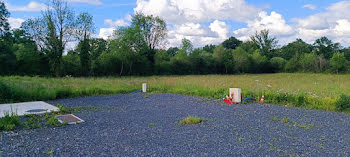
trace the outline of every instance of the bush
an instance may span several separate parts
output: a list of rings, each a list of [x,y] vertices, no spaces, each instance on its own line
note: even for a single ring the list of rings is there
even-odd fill
[[[343,94],[342,94],[338,100],[336,102],[336,109],[339,111],[343,111],[349,108],[350,108],[350,96]]]

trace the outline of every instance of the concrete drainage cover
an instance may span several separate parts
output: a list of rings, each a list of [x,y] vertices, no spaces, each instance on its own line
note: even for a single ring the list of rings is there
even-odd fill
[[[76,116],[72,114],[67,114],[65,115],[60,115],[56,116],[56,117],[60,123],[65,123],[65,122],[69,124],[75,124],[84,122],[85,121]]]

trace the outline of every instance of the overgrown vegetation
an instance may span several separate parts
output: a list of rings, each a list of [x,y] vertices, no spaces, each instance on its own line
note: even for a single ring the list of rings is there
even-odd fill
[[[173,93],[214,98],[219,98],[228,94],[228,88],[233,87],[242,87],[243,97],[252,97],[257,98],[261,97],[262,93],[265,93],[265,103],[271,103],[284,105],[301,107],[311,109],[317,109],[333,111],[340,111],[349,112],[345,109],[337,108],[336,105],[337,101],[341,101],[342,106],[349,104],[339,96],[345,93],[350,93],[349,85],[350,87],[350,75],[320,74],[286,74],[282,73],[280,74],[232,75],[219,75],[175,76],[129,77],[113,78],[115,77],[101,78],[54,78],[32,77],[24,77],[16,76],[0,77],[0,81],[7,90],[0,90],[0,103],[25,101],[48,100],[71,97],[94,95],[99,95],[129,93],[140,89],[143,82],[148,82],[148,91],[151,93]],[[83,108],[74,108],[74,110],[80,110]],[[65,108],[60,109],[65,112]]]
[[[205,121],[204,119],[197,117],[193,116],[189,116],[185,118],[178,122],[178,124],[185,125],[192,125],[201,123]]]

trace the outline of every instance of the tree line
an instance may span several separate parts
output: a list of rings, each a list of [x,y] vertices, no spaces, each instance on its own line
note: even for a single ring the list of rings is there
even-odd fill
[[[167,26],[165,21],[159,17],[140,13],[133,15],[130,26],[118,28],[108,40],[93,37],[94,29],[93,16],[88,13],[81,13],[76,15],[64,0],[51,0],[47,10],[43,11],[40,17],[26,20],[19,29],[11,30],[8,21],[10,14],[6,8],[4,2],[0,2],[0,75],[12,75],[71,76],[146,75],[176,75],[199,74],[220,74],[253,73],[298,72],[329,73],[342,73],[350,71],[350,48],[345,48],[325,37],[318,38],[313,44],[309,44],[299,39],[280,47],[276,38],[271,37],[268,30],[263,30],[252,35],[249,41],[243,42],[234,37],[230,37],[219,45],[208,45],[198,48],[194,48],[190,40],[183,38],[181,46],[165,49],[167,33]],[[67,44],[77,41],[78,45],[72,50],[66,52]]]

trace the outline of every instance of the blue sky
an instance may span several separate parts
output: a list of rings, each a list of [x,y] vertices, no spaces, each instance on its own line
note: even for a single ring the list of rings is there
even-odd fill
[[[262,29],[269,29],[272,35],[278,37],[280,45],[293,41],[297,38],[301,38],[307,42],[311,43],[316,39],[322,36],[326,36],[334,41],[339,42],[345,46],[350,46],[350,8],[350,1],[328,0],[137,0],[67,0],[69,6],[73,8],[76,13],[84,12],[88,12],[93,15],[96,28],[96,36],[107,39],[110,34],[116,29],[121,26],[128,26],[130,17],[136,11],[140,11],[146,14],[160,16],[168,23],[168,35],[167,44],[163,47],[178,46],[182,38],[186,38],[191,40],[195,47],[203,46],[207,44],[218,44],[232,35],[242,40],[248,40],[253,33]],[[5,0],[7,7],[10,11],[11,15],[10,23],[12,27],[17,28],[23,20],[40,16],[41,12],[45,7],[47,0]]]

